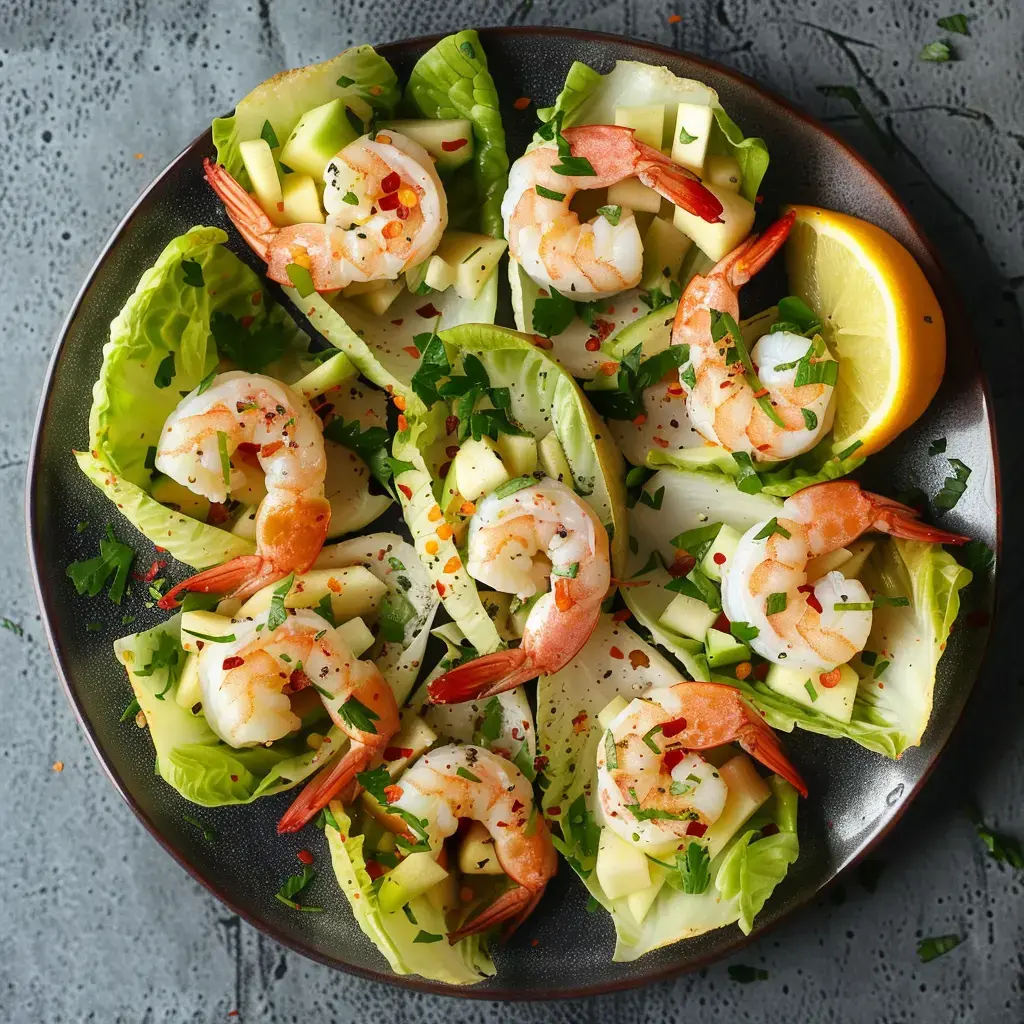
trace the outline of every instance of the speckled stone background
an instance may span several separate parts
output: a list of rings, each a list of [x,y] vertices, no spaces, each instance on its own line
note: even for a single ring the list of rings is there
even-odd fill
[[[0,614],[25,627],[0,636],[0,1021],[455,1021],[488,1022],[606,1021],[1019,1022],[1024,1019],[1024,878],[989,860],[962,808],[970,798],[1003,830],[1024,838],[1024,763],[1019,516],[1021,341],[1019,305],[1024,292],[1024,11],[1020,0],[674,0],[536,0],[270,2],[235,0],[6,0],[0,19],[0,222],[5,226],[0,295],[4,324],[0,370]],[[885,173],[941,250],[971,310],[1000,418],[1006,527],[1000,618],[985,672],[949,754],[890,838],[830,893],[733,958],[768,971],[768,979],[744,986],[729,979],[726,964],[641,991],[578,1003],[502,1005],[423,996],[349,978],[284,951],[227,912],[162,853],[102,776],[60,690],[42,635],[25,562],[22,519],[24,469],[38,393],[57,329],[97,252],[132,200],[192,137],[256,83],[280,69],[322,59],[347,46],[477,25],[533,24],[569,25],[639,37],[687,49],[736,67],[829,121]],[[887,147],[839,100],[822,97],[817,85],[854,85],[876,118]],[[959,949],[925,966],[914,955],[918,936],[953,932],[965,937]],[[917,60],[922,44],[949,38],[960,60],[942,65]],[[935,19],[959,10],[969,15],[970,37],[950,36]]]

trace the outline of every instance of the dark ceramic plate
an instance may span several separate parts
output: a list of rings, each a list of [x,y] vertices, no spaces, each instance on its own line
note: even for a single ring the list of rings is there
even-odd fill
[[[110,504],[78,471],[70,451],[87,443],[90,400],[110,322],[167,241],[197,223],[228,224],[201,175],[201,158],[213,152],[207,131],[171,164],[135,205],[100,256],[59,338],[37,424],[28,491],[29,538],[35,578],[52,648],[68,696],[110,778],[140,819],[178,862],[236,912],[284,944],[325,963],[380,980],[451,994],[454,990],[412,977],[396,979],[360,931],[328,867],[315,882],[314,899],[328,911],[318,915],[295,914],[273,898],[279,883],[294,870],[296,850],[313,845],[326,867],[326,849],[315,833],[279,839],[273,826],[290,797],[283,795],[243,807],[200,812],[215,827],[218,841],[209,844],[182,818],[191,808],[153,773],[153,752],[146,732],[117,722],[131,694],[109,645],[123,631],[120,610],[101,598],[87,605],[64,576],[67,563],[95,553],[95,532],[76,534],[79,520],[101,525],[113,516]],[[533,111],[516,112],[511,103],[524,95],[541,104],[553,101],[574,58],[606,72],[617,58],[650,62],[709,83],[746,134],[765,138],[773,160],[763,187],[766,215],[785,202],[812,203],[858,215],[886,228],[917,257],[943,304],[949,332],[949,354],[944,386],[922,421],[869,463],[867,481],[890,495],[913,485],[935,494],[946,471],[944,460],[927,458],[927,441],[940,436],[973,470],[972,485],[943,525],[996,544],[999,529],[997,464],[990,410],[974,349],[948,278],[898,199],[862,160],[827,130],[734,72],[661,47],[578,31],[523,29],[481,32],[499,89],[513,158],[526,146],[535,122]],[[813,795],[800,806],[800,857],[758,920],[763,928],[807,901],[886,832],[921,786],[955,726],[983,657],[986,630],[956,629],[940,665],[932,719],[922,744],[894,763],[851,744],[797,732],[786,742]],[[607,914],[586,914],[584,888],[563,863],[538,912],[496,956],[498,975],[461,994],[493,998],[566,997],[633,986],[706,963],[741,945],[742,935],[734,926],[647,955],[634,963],[612,964],[613,929]],[[382,47],[402,79],[433,40],[416,40]],[[978,582],[967,591],[965,613],[992,610],[993,586]],[[786,287],[776,267],[776,278],[758,282],[766,303]],[[132,629],[148,627],[158,618],[152,610],[139,616]],[[759,307],[756,294],[745,294],[749,312]],[[93,618],[104,620],[98,632],[83,628]],[[236,252],[245,248],[232,232]]]

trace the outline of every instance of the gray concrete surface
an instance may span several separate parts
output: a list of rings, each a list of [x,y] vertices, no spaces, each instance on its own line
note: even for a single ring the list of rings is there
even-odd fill
[[[1022,614],[1018,537],[1020,332],[1019,304],[1024,286],[1024,219],[1021,200],[1024,151],[1024,8],[1018,0],[840,0],[662,0],[462,1],[323,2],[6,0],[0,25],[0,217],[6,239],[0,293],[4,322],[0,368],[0,614],[24,626],[24,636],[0,630],[0,892],[0,1021],[515,1021],[928,1021],[987,1022],[1024,1020],[1024,922],[1020,877],[988,860],[960,807],[967,796],[976,798],[989,819],[1024,837],[1024,743],[1019,730],[1024,693],[1016,639]],[[704,54],[739,68],[832,122],[891,179],[947,258],[969,305],[1000,409],[1008,522],[1001,617],[987,669],[953,749],[921,797],[877,854],[877,886],[855,872],[830,895],[733,959],[768,969],[768,980],[745,986],[729,980],[724,963],[692,977],[609,998],[571,1004],[498,1006],[407,994],[337,974],[282,950],[228,913],[162,853],[102,776],[58,687],[32,596],[23,548],[22,487],[32,419],[55,332],[94,256],[132,199],[202,127],[258,81],[282,68],[324,58],[347,45],[464,27],[510,23],[565,24],[641,37]],[[897,145],[888,157],[848,108],[815,92],[821,84],[853,84]],[[955,931],[966,936],[959,949],[928,965],[916,962],[916,937]],[[961,60],[938,66],[915,58],[924,42],[950,37]],[[970,38],[948,36],[934,21],[960,8],[970,17]]]

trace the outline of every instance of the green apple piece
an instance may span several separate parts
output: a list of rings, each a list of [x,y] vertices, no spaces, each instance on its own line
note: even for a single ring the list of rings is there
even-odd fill
[[[666,873],[660,866],[649,862],[649,869],[652,881],[650,887],[631,893],[627,898],[627,905],[638,924],[642,923],[665,883]]]
[[[326,103],[307,111],[298,122],[280,152],[280,161],[294,172],[309,175],[317,181],[322,181],[327,163],[344,148],[362,134],[353,127],[346,112],[344,99],[336,98]]]
[[[628,702],[620,695],[616,695],[598,714],[598,722],[602,729],[607,730],[614,719],[628,706]]]
[[[287,224],[324,223],[325,219],[316,185],[312,175],[293,173],[284,176],[281,186],[284,219]]]
[[[877,542],[874,538],[864,538],[856,541],[849,546],[851,558],[842,565],[842,572],[846,578],[858,578],[873,550]]]
[[[198,655],[194,653],[188,653],[179,675],[178,682],[174,695],[176,703],[182,708],[190,709],[196,704],[201,702],[201,695],[198,662]]]
[[[731,634],[710,627],[706,633],[705,642],[707,661],[710,668],[719,668],[748,660],[751,656],[750,649],[747,645],[735,639]]]
[[[728,524],[722,524],[720,530],[706,553],[699,566],[700,570],[707,576],[720,583],[723,574],[734,555],[742,535]]]
[[[703,170],[713,121],[713,109],[708,105],[680,102],[677,109],[671,154],[672,160],[700,176]],[[691,141],[680,141],[687,138]]]
[[[494,841],[487,829],[480,821],[473,821],[461,840],[458,856],[458,866],[461,873],[469,875],[500,875],[504,873],[496,855]]]
[[[454,268],[442,257],[435,254],[431,256],[416,267],[406,272],[406,285],[409,291],[416,295],[423,294],[421,288],[425,286],[436,291],[443,291],[450,287],[455,281],[456,274]]]
[[[534,437],[526,435],[499,434],[497,442],[497,449],[511,478],[526,476],[532,474],[536,469],[538,462],[537,442]]]
[[[296,576],[290,590],[283,600],[286,608],[315,608],[325,596],[330,596],[332,611],[336,622],[343,622],[353,617],[370,615],[376,610],[381,598],[387,591],[387,585],[363,566],[351,566],[340,569],[315,569],[305,574]],[[269,609],[275,591],[282,583],[278,581],[265,587],[252,596],[241,608],[237,617],[242,618],[257,617]]]
[[[383,316],[404,289],[402,281],[399,279],[394,281],[371,282],[379,286],[373,289],[361,290],[356,295],[351,295],[352,284],[345,290],[345,296],[375,316]]]
[[[372,633],[362,618],[357,616],[337,627],[337,635],[351,651],[354,657],[359,658],[374,645],[375,639]]]
[[[202,637],[225,637],[233,635],[236,627],[232,620],[211,611],[197,610],[182,612],[180,625],[181,631],[180,642],[183,649],[189,653],[198,653],[205,643],[214,641],[204,641]]]
[[[149,495],[161,504],[177,510],[187,517],[205,522],[209,514],[210,502],[207,498],[196,494],[170,477],[157,475],[152,482]]]
[[[251,181],[257,202],[273,223],[278,226],[287,223],[284,215],[282,187],[278,174],[277,166],[270,145],[261,138],[240,143],[239,150],[243,163]]]
[[[704,170],[704,179],[706,183],[739,193],[742,180],[742,174],[739,163],[734,157],[727,155],[709,155],[706,159]]]
[[[477,298],[484,285],[493,272],[509,244],[503,239],[496,239],[486,235],[452,230],[444,233],[436,252],[454,271],[454,280],[452,284],[457,295],[461,298],[472,300]]]
[[[667,293],[670,282],[678,278],[684,257],[693,244],[691,239],[684,235],[667,219],[654,217],[643,239],[643,273],[640,284],[640,288],[647,289],[660,288]]]
[[[547,476],[562,482],[571,487],[574,486],[571,470],[560,442],[556,434],[552,431],[538,442],[538,454],[541,467]]]
[[[437,863],[429,852],[421,851],[409,855],[385,875],[378,892],[378,903],[382,913],[393,913],[443,880],[448,876],[448,872]]]
[[[614,183],[609,186],[607,194],[607,204],[616,205],[636,211],[656,213],[660,210],[662,197],[654,190],[640,182],[638,178],[632,177]]]
[[[743,825],[771,796],[771,789],[758,773],[751,759],[746,754],[739,754],[723,762],[718,768],[718,773],[729,789],[721,815],[708,828],[703,837],[710,857],[713,861],[729,841]]]
[[[477,440],[470,438],[464,442],[453,460],[452,471],[457,475],[459,493],[466,499],[475,502],[493,491],[511,478],[503,463],[495,442],[486,435]]]
[[[459,906],[458,886],[455,874],[450,872],[446,877],[425,892],[424,896],[433,908],[441,914],[445,914]]]
[[[807,579],[809,583],[818,580],[829,572],[842,568],[850,561],[852,554],[848,548],[841,548],[809,559],[806,568]]]
[[[464,119],[409,119],[383,122],[380,126],[381,130],[389,128],[419,143],[434,157],[438,170],[444,172],[454,170],[468,163],[474,156],[474,138],[471,121]]]
[[[619,107],[615,109],[615,125],[634,129],[634,138],[657,150],[661,150],[664,132],[665,108],[663,104],[641,106]]]
[[[256,537],[256,518],[258,510],[258,505],[251,505],[243,508],[231,528],[231,533],[245,539],[255,541]]]
[[[737,193],[705,182],[705,186],[719,199],[723,207],[719,223],[709,223],[679,207],[675,208],[673,222],[680,231],[689,237],[708,258],[717,262],[736,247],[749,234],[754,222],[755,213],[754,204]]]
[[[859,683],[859,678],[855,670],[848,665],[839,666],[840,678],[838,683],[831,687],[822,686],[820,681],[821,671],[801,671],[774,664],[770,668],[765,680],[767,686],[774,691],[814,710],[842,722],[851,721],[854,701]]]
[[[666,608],[659,621],[665,627],[675,633],[703,642],[707,632],[718,618],[718,612],[714,611],[704,602],[684,594],[677,594]]]
[[[648,888],[651,884],[648,859],[643,852],[606,827],[601,831],[595,869],[599,883],[609,899],[614,900]]]

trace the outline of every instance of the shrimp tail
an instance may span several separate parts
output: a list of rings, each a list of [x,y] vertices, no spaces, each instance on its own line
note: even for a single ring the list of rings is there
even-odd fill
[[[863,492],[863,496],[870,501],[875,515],[874,528],[897,538],[941,544],[962,545],[971,539],[966,536],[953,533],[920,521],[916,510],[891,499],[868,492]]]
[[[770,260],[785,242],[795,221],[796,213],[791,211],[771,224],[764,232],[748,240],[731,256],[735,257],[730,268],[729,278],[734,287],[739,288],[749,282]],[[729,255],[724,260],[730,260]]]
[[[267,263],[272,241],[279,231],[255,201],[224,167],[204,158],[203,164],[206,180],[223,203],[229,218],[246,242],[260,259]]]
[[[759,718],[756,722],[752,721],[737,732],[736,740],[744,750],[766,767],[792,784],[803,798],[808,797],[808,789],[802,777],[786,756],[776,735],[768,724]]]
[[[507,940],[515,930],[530,914],[539,902],[545,888],[532,889],[523,885],[506,891],[491,904],[457,930],[448,934],[449,943],[453,945],[463,938],[484,932],[504,922],[509,922],[503,932],[502,939]]]
[[[244,600],[265,586],[288,575],[258,555],[242,555],[192,576],[178,584],[159,599],[158,606],[163,610],[173,610],[179,606],[178,597],[182,592],[224,593]]]
[[[521,646],[515,649],[500,651],[469,661],[450,670],[430,683],[428,687],[428,696],[432,704],[454,704],[491,696],[510,689],[536,676],[538,672]]]
[[[370,752],[365,746],[353,743],[347,752],[335,763],[326,765],[303,789],[279,821],[277,828],[278,834],[292,833],[300,830],[334,799],[354,784],[356,774],[365,768],[369,760]]]
[[[677,206],[709,223],[720,223],[723,206],[717,197],[695,176],[673,164],[660,162],[639,163],[637,176],[641,182],[654,190]]]

